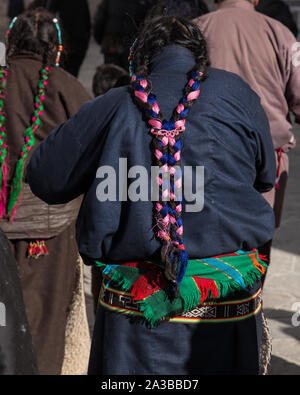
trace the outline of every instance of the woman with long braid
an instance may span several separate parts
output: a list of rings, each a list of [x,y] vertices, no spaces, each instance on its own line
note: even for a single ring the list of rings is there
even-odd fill
[[[7,33],[7,68],[0,68],[0,227],[9,239],[19,268],[25,304],[37,357],[40,374],[57,374],[61,372],[65,353],[66,329],[70,306],[76,291],[79,266],[78,251],[75,240],[75,230],[74,223],[77,216],[80,202],[78,200],[65,205],[50,207],[33,195],[26,181],[26,167],[33,152],[55,126],[64,122],[80,108],[81,104],[89,100],[89,96],[78,81],[59,67],[63,50],[63,39],[58,20],[51,14],[42,9],[28,11],[13,19]]]
[[[274,223],[272,211],[260,194],[274,186],[274,158],[268,123],[257,95],[236,75],[210,67],[206,42],[195,25],[179,17],[162,17],[146,21],[130,51],[129,66],[132,81],[131,86],[113,89],[82,108],[70,121],[54,130],[34,154],[28,167],[28,179],[33,192],[48,203],[63,203],[85,193],[77,225],[77,240],[84,263],[99,266],[104,278],[100,294],[89,369],[89,374],[258,374],[262,341],[262,323],[260,280],[266,269],[266,263],[256,250],[273,233]],[[261,359],[261,369],[265,372],[266,360]],[[204,190],[204,203],[197,201]],[[48,182],[40,179],[44,171]]]

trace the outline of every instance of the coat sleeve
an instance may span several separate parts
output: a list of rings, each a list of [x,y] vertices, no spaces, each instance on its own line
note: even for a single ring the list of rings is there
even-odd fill
[[[254,120],[255,134],[257,141],[257,151],[256,160],[257,176],[254,187],[261,193],[264,193],[269,191],[274,187],[276,179],[276,163],[274,150],[274,146],[272,140],[269,123],[268,119],[260,103],[260,101],[258,98],[256,106],[252,106],[252,119]]]
[[[39,146],[35,151],[31,159],[27,168],[27,180],[33,193],[42,200],[49,204],[61,204],[66,203],[86,192],[95,177],[105,137],[109,131],[109,125],[117,110],[119,104],[120,96],[112,90],[105,95],[83,105],[77,114],[76,114],[67,122],[56,128]]]

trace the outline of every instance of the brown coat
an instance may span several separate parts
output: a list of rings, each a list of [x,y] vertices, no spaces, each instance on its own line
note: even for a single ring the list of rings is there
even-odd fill
[[[23,197],[17,209],[14,223],[9,225],[3,221],[0,226],[3,230],[10,233],[11,245],[18,264],[22,285],[26,310],[37,358],[40,374],[60,374],[65,355],[66,339],[66,329],[70,324],[71,312],[74,302],[79,303],[76,298],[79,278],[77,274],[78,265],[78,252],[75,237],[74,217],[78,214],[79,202],[71,203],[68,211],[63,207],[57,209],[47,205],[32,194],[28,185],[23,184]],[[39,56],[29,53],[25,53],[12,59],[7,80],[7,96],[5,102],[5,109],[7,116],[7,141],[9,149],[11,169],[14,166],[24,143],[24,131],[30,125],[42,62]],[[75,78],[59,68],[52,68],[45,100],[45,111],[41,118],[42,124],[36,133],[36,141],[35,148],[47,137],[56,126],[66,121],[79,110],[80,106],[90,98],[86,91]],[[41,256],[37,259],[28,256],[27,252],[30,239],[46,238],[52,236],[45,241],[49,255]],[[65,228],[57,234],[53,235],[53,229],[58,229],[55,223],[60,221],[63,215],[71,224],[65,223]],[[81,326],[79,330],[75,324],[76,331],[87,328],[83,299],[81,298]],[[73,363],[78,366],[78,353]],[[89,345],[82,340],[83,344],[87,344],[84,351],[89,350]],[[86,355],[81,351],[80,360]],[[70,345],[66,349],[70,353]],[[9,179],[13,176],[10,171]]]
[[[285,153],[295,147],[296,141],[292,132],[292,127],[290,117],[290,112],[294,113],[296,121],[300,122],[300,71],[298,46],[295,37],[283,24],[256,11],[251,3],[245,0],[225,0],[219,7],[217,11],[202,16],[194,21],[202,31],[207,40],[209,49],[212,66],[218,68],[233,72],[242,77],[261,98],[261,102],[269,120],[272,138],[275,150],[282,148],[283,153],[278,181],[280,188],[272,190],[263,195],[274,209],[276,221],[276,227],[279,227],[282,213],[283,202],[288,174],[288,157]],[[275,151],[276,161],[278,156]]]
[[[291,131],[292,127],[289,117],[290,110],[295,114],[296,118],[300,123],[300,67],[295,60],[299,60],[299,55],[296,51],[296,40],[292,33],[281,23],[260,13],[256,12],[252,4],[245,0],[225,0],[219,7],[217,11],[202,16],[195,21],[207,39],[212,66],[235,73],[242,77],[261,98],[262,104],[269,120],[272,137],[275,149],[282,148],[287,151],[295,145]]]
[[[5,102],[5,111],[7,115],[7,141],[9,156],[9,180],[11,180],[14,168],[24,142],[24,131],[30,125],[34,107],[34,99],[36,95],[40,71],[42,67],[41,56],[24,51],[23,54],[14,57],[9,68],[9,73],[7,81],[7,96]],[[0,226],[10,239],[36,239],[56,236],[76,218],[78,212],[80,201],[76,200],[66,205],[49,206],[33,195],[28,186],[24,183],[22,193],[23,197],[17,209],[14,223],[11,224],[4,220],[0,224]],[[77,112],[82,104],[90,99],[90,97],[78,80],[60,68],[53,68],[50,75],[48,87],[44,104],[45,110],[41,118],[42,124],[35,134],[35,147],[30,152],[28,162],[34,150],[50,133],[56,126],[66,121]]]

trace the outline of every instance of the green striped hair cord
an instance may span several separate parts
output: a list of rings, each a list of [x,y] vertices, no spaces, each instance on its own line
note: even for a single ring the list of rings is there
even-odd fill
[[[43,67],[40,72],[40,79],[38,83],[38,92],[35,98],[35,107],[34,112],[32,118],[32,124],[27,128],[25,132],[24,137],[25,142],[22,148],[16,167],[14,177],[12,181],[11,190],[7,207],[7,216],[12,222],[15,214],[18,203],[21,197],[21,193],[26,162],[28,155],[35,143],[35,139],[34,134],[39,128],[41,124],[41,118],[44,112],[44,105],[43,103],[45,99],[46,89],[50,72],[50,67]]]
[[[4,111],[4,103],[6,88],[7,70],[1,67],[0,72],[0,220],[4,216],[6,212],[7,194],[7,157],[6,134],[6,126],[5,128],[6,119]]]

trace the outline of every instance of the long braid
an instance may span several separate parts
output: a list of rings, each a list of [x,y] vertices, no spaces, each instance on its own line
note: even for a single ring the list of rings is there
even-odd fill
[[[174,265],[167,266],[166,269],[169,273],[168,277],[176,278],[177,283],[180,284],[184,275],[188,261],[188,257],[185,249],[183,235],[182,208],[182,196],[175,196],[176,190],[182,191],[181,151],[183,144],[181,132],[173,137],[169,138],[169,158],[170,186],[170,207],[169,214],[171,239],[172,238],[175,251],[170,252],[175,255],[175,262],[170,261]],[[200,93],[200,85],[201,81],[204,77],[204,73],[201,71],[193,71],[192,76],[185,90],[184,96],[174,112],[173,116],[174,128],[185,130],[185,120],[191,108],[196,101]]]
[[[7,54],[8,65],[10,63],[10,59],[20,51],[23,47],[34,52],[39,53],[39,45],[42,46],[43,63],[48,65],[41,68],[37,89],[37,93],[34,100],[34,109],[31,121],[31,125],[24,131],[24,142],[13,175],[9,195],[8,197],[7,178],[7,161],[6,132],[5,126],[6,120],[4,112],[3,112],[7,78],[8,74],[6,69],[0,69],[0,171],[0,186],[1,190],[0,197],[0,219],[5,216],[12,221],[15,214],[17,205],[21,197],[21,193],[26,163],[29,153],[35,144],[35,134],[41,125],[41,118],[44,112],[44,103],[49,77],[51,71],[50,64],[53,64],[53,44],[57,43],[58,50],[55,61],[55,66],[59,68],[61,54],[63,50],[62,41],[62,34],[57,19],[40,9],[35,12],[24,13],[21,17],[15,17],[10,24],[7,34],[8,49]],[[47,42],[47,29],[49,29],[49,42]],[[25,33],[21,30],[25,28]]]
[[[4,104],[6,88],[7,70],[1,67],[0,72],[0,218],[2,218],[6,211],[7,195],[7,156],[6,135],[6,119],[4,111]]]
[[[161,172],[158,178],[159,190],[159,201],[155,203],[155,213],[156,235],[162,241],[161,258],[165,266],[165,277],[171,281],[177,290],[185,273],[188,261],[188,256],[185,249],[183,235],[182,210],[182,194],[177,192],[182,190],[181,153],[183,143],[181,135],[185,130],[185,120],[192,106],[198,98],[200,91],[200,83],[206,76],[206,69],[209,63],[205,44],[196,60],[197,66],[192,72],[191,78],[186,86],[183,98],[176,108],[170,121],[165,120],[158,105],[156,98],[151,89],[151,82],[147,79],[148,71],[148,60],[142,50],[135,53],[136,41],[132,47],[129,58],[132,81],[136,103],[143,112],[151,129],[153,137],[152,144],[154,151],[154,164],[160,168]],[[144,74],[134,75],[134,62],[139,65],[138,72]],[[143,48],[144,42],[137,45]],[[163,175],[169,175],[169,179]],[[139,61],[143,58],[144,62]]]
[[[50,67],[46,67],[41,69],[40,74],[40,79],[38,83],[38,92],[35,98],[35,107],[34,112],[32,118],[32,124],[25,130],[24,137],[24,144],[21,150],[19,158],[16,165],[15,173],[14,177],[12,181],[11,191],[9,199],[7,208],[7,212],[8,218],[13,219],[15,213],[16,207],[20,197],[24,174],[26,159],[30,151],[34,147],[35,141],[35,133],[41,125],[41,118],[44,112],[44,105],[43,103],[45,99],[46,89],[50,72]]]
[[[182,209],[182,196],[176,196],[176,192],[182,188],[181,159],[182,139],[181,134],[185,129],[185,120],[191,107],[195,102],[199,95],[200,82],[204,74],[199,71],[198,73],[194,72],[192,78],[187,85],[184,96],[174,112],[172,120],[168,121],[164,119],[157,102],[156,97],[151,90],[150,84],[146,79],[141,76],[134,78],[133,86],[136,102],[143,111],[147,119],[153,135],[153,141],[155,166],[158,166],[161,171],[158,179],[159,189],[159,201],[155,203],[156,215],[156,232],[157,236],[162,242],[161,258],[165,266],[165,274],[167,279],[175,283],[180,284],[186,269],[188,258],[184,245],[183,238]],[[169,180],[165,177],[162,175],[169,175]]]

